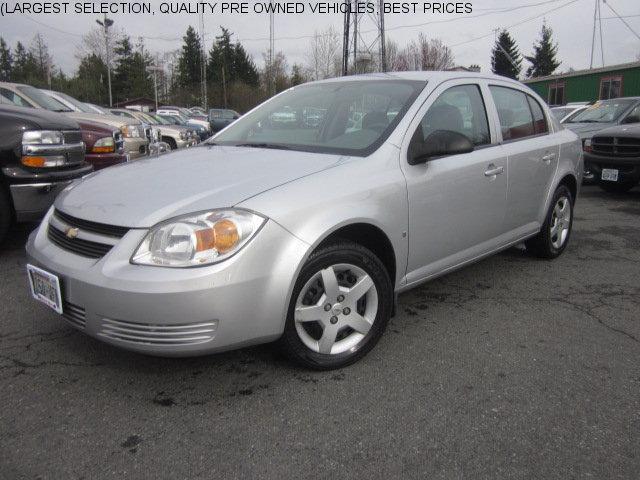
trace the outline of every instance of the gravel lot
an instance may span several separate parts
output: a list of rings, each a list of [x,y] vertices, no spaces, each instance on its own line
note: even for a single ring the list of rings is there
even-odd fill
[[[552,262],[533,259],[517,247],[400,296],[399,311],[377,348],[360,363],[340,371],[320,373],[293,368],[269,345],[209,357],[190,359],[160,359],[128,353],[97,342],[67,326],[65,322],[28,298],[23,248],[30,226],[17,227],[0,253],[0,296],[3,300],[0,335],[0,479],[35,478],[387,478],[558,478],[637,479],[640,471],[640,187],[619,198],[602,193],[597,187],[585,187],[578,203],[572,239],[563,257]]]

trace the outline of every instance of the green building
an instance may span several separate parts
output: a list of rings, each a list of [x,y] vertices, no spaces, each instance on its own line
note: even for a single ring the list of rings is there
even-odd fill
[[[601,68],[576,71],[555,75],[530,79],[522,81],[535,91],[551,105],[563,105],[570,102],[591,101],[621,97],[640,96],[640,62],[628,63]]]

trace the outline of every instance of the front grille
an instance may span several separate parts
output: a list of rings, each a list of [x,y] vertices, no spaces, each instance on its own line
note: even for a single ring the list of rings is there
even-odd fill
[[[114,340],[137,344],[164,346],[185,346],[203,343],[213,339],[217,328],[217,321],[204,322],[187,324],[163,325],[146,324],[103,318],[103,322],[98,335]]]
[[[69,302],[64,301],[63,304],[63,317],[70,323],[74,326],[80,329],[84,329],[86,324],[86,316],[85,309]]]
[[[78,238],[70,238],[63,232],[59,230],[50,224],[48,227],[48,239],[62,249],[90,258],[100,258],[110,251],[113,245],[99,243]]]
[[[115,130],[113,134],[116,152],[120,152],[124,150],[124,139],[121,132],[116,130]]]
[[[594,153],[616,156],[631,157],[640,156],[640,138],[620,137],[610,137],[598,136],[592,138],[592,149]]]
[[[82,142],[82,132],[79,130],[68,130],[62,132],[64,139],[64,143],[67,144],[74,144]]]
[[[68,225],[86,231],[98,234],[117,238],[121,238],[128,232],[129,228],[125,227],[109,225],[77,218],[55,209],[54,214],[56,217]]]

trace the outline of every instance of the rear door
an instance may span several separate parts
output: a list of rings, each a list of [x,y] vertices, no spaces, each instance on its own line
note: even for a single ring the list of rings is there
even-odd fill
[[[551,123],[541,105],[534,97],[512,85],[492,85],[489,88],[496,107],[500,125],[503,149],[508,158],[508,188],[506,214],[504,228],[505,232],[513,232],[514,236],[527,234],[538,230],[542,221],[544,203],[558,164],[560,140],[551,132]]]
[[[407,182],[409,210],[409,248],[407,279],[409,283],[434,275],[496,248],[496,239],[502,232],[505,210],[507,183],[507,161],[498,143],[493,121],[489,121],[485,104],[488,90],[480,81],[462,79],[443,83],[429,96],[410,125],[403,142],[401,163]],[[471,153],[434,158],[422,164],[409,165],[407,157],[414,141],[423,141],[434,130],[448,130],[463,134],[472,140],[476,149]]]

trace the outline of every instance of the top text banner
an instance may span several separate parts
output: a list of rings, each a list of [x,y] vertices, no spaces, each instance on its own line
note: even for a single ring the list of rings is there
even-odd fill
[[[159,2],[141,1],[117,2],[71,2],[11,1],[0,1],[0,15],[4,16],[16,14],[133,14],[160,15],[185,13],[194,14],[300,14],[304,13],[323,14],[344,13],[348,10],[354,13],[376,13],[380,7],[385,14],[468,14],[473,12],[472,2],[395,2],[391,1],[377,2],[322,2],[312,1],[308,2],[262,1],[228,2],[164,1]]]

